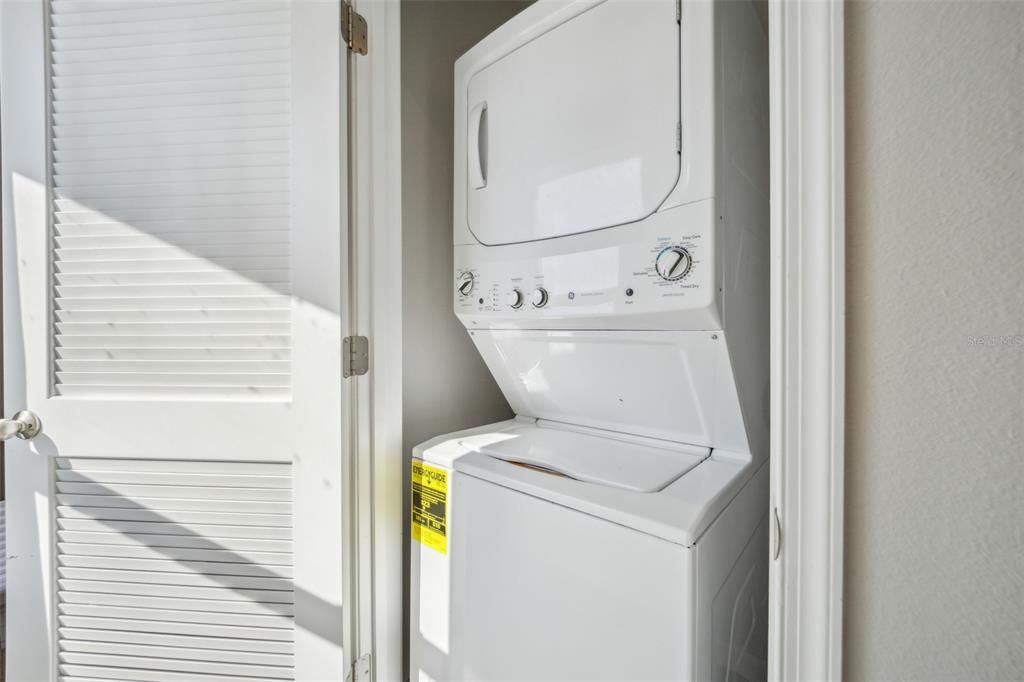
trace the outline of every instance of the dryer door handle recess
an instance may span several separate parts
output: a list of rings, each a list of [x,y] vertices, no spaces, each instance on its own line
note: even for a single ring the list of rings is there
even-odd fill
[[[480,189],[487,186],[487,153],[488,149],[487,140],[488,131],[487,120],[487,102],[483,101],[475,105],[470,112],[469,119],[467,146],[468,152],[468,172],[471,189]]]

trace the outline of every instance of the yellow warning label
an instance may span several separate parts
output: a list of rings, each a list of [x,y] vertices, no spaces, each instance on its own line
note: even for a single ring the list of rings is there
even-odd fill
[[[413,460],[411,483],[412,501],[411,505],[412,517],[412,526],[411,531],[413,539],[443,554],[447,554],[447,507],[448,471]]]

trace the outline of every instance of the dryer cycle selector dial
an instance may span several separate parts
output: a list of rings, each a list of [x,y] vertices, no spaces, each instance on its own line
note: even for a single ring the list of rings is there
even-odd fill
[[[513,288],[506,296],[506,301],[509,306],[514,309],[519,309],[523,304],[524,298],[521,290],[517,288]]]
[[[476,283],[474,275],[470,272],[463,272],[458,275],[456,283],[456,287],[459,294],[464,297],[468,296],[473,292]]]
[[[683,278],[689,271],[692,265],[692,258],[688,250],[681,246],[669,246],[657,254],[655,261],[655,270],[660,277],[667,281],[675,281]]]

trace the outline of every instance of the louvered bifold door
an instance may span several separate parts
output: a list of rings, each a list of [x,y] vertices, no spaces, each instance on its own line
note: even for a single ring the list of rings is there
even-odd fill
[[[342,679],[349,664],[343,646],[343,428],[349,408],[341,377],[346,226],[345,74],[338,3],[304,0],[28,0],[0,3],[0,80],[4,197],[5,414],[28,408],[41,417],[43,433],[30,442],[8,443],[8,680],[161,682]]]

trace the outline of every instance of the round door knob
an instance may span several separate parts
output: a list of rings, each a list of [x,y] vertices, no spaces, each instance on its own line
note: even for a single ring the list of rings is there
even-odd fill
[[[470,272],[462,272],[457,278],[456,287],[460,296],[466,297],[472,293],[475,287],[475,276]]]
[[[663,279],[669,281],[675,281],[683,278],[688,272],[692,264],[692,259],[687,249],[680,246],[672,246],[664,249],[656,256],[655,267],[657,274]]]
[[[514,309],[520,308],[523,304],[523,294],[518,288],[514,288],[506,295],[506,301],[509,306]]]
[[[26,410],[22,410],[15,414],[12,419],[0,419],[0,441],[5,441],[15,436],[21,439],[28,440],[38,435],[41,430],[41,423],[39,419],[33,412]]]
[[[537,308],[543,307],[547,304],[549,297],[547,290],[542,287],[538,287],[533,291],[531,299],[532,305]]]

